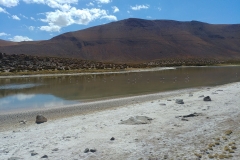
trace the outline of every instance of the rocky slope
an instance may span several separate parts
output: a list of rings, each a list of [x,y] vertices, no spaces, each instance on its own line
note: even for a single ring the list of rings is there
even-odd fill
[[[223,60],[224,59],[240,59],[240,24],[218,25],[204,23],[196,21],[184,22],[165,20],[147,20],[131,18],[124,20],[94,27],[83,30],[62,34],[46,41],[27,42],[13,43],[4,41],[0,41],[0,51],[9,54],[22,54],[65,57],[69,57],[106,62],[131,63],[147,62],[160,59],[167,58],[195,59],[202,58]]]

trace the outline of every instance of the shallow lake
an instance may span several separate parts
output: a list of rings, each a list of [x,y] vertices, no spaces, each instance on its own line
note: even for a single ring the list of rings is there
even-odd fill
[[[240,81],[240,66],[228,66],[226,67],[180,67],[176,69],[156,71],[131,73],[121,73],[107,74],[89,75],[45,77],[21,78],[0,78],[0,114],[6,111],[26,109],[54,107],[82,102],[92,100],[109,98],[122,97],[133,95],[138,95],[173,90],[196,87],[221,85],[223,84]]]

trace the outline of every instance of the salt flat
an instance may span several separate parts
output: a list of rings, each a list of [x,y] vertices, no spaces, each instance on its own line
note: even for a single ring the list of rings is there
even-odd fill
[[[33,118],[27,119],[27,124],[20,124],[12,119],[11,124],[15,127],[9,127],[1,129],[0,136],[1,141],[0,152],[0,159],[4,160],[12,158],[19,159],[25,159],[76,160],[84,159],[89,160],[101,159],[106,160],[111,159],[120,160],[127,159],[132,160],[139,159],[187,159],[191,160],[196,159],[224,158],[234,159],[239,160],[240,154],[240,82],[208,88],[206,87],[202,88],[178,91],[136,97],[132,97],[119,99],[119,101],[128,101],[128,103],[107,103],[108,107],[105,109],[77,115],[69,116],[62,118],[51,118],[51,114],[46,114],[48,121],[41,124],[35,124]],[[126,120],[136,116],[145,116],[151,118],[150,123],[133,125],[122,123]],[[183,99],[184,104],[179,104],[175,103],[175,99]],[[205,96],[209,96],[213,101],[202,101]],[[94,149],[97,151],[84,153],[86,148]],[[46,155],[47,158],[40,158]],[[97,101],[94,106],[97,106]]]

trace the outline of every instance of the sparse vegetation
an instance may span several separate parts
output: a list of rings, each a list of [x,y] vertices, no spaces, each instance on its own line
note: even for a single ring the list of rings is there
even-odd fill
[[[193,153],[199,158],[202,158],[202,155],[197,153]]]
[[[232,134],[232,130],[229,130],[225,131],[225,134],[228,135]]]
[[[42,57],[25,55],[21,54],[22,55],[9,55],[2,53],[0,53],[0,64],[1,62],[0,69],[0,74],[3,75],[11,75],[22,74],[26,75],[31,74],[44,74],[65,73],[69,73],[90,72],[95,72],[123,70],[129,67],[125,64],[120,64],[106,63],[91,61],[77,59],[69,58],[46,57]]]
[[[223,61],[204,59],[166,59],[158,60],[146,63],[130,64],[123,64],[107,63],[92,61],[77,59],[70,58],[48,57],[43,57],[26,55],[22,54],[18,55],[17,54],[9,55],[0,52],[0,75],[20,75],[43,74],[52,74],[59,73],[57,74],[72,73],[97,72],[104,72],[126,70],[130,68],[144,68],[163,67],[186,66],[196,66],[217,65],[221,65],[225,63]]]

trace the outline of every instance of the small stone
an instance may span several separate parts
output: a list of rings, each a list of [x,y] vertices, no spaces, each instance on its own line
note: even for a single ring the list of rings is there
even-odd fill
[[[46,118],[42,115],[37,115],[36,118],[36,123],[38,124],[42,123],[47,122],[47,118]]]
[[[96,152],[98,150],[94,149],[90,149],[90,152]]]
[[[232,134],[232,130],[229,130],[225,131],[225,134],[228,135]]]
[[[180,104],[184,104],[183,99],[176,99],[175,103]]]
[[[215,142],[215,145],[220,145],[220,143],[219,142]]]
[[[230,153],[236,153],[234,151],[230,149],[229,152]]]
[[[215,147],[215,144],[210,143],[208,146],[211,147]]]
[[[220,140],[219,136],[218,138],[215,138],[215,141],[220,141]]]
[[[209,154],[208,156],[211,160],[212,158],[213,160],[214,156]]]
[[[229,154],[228,157],[229,158],[233,157],[233,156]]]
[[[22,120],[18,122],[21,124],[26,124],[27,121],[26,120]]]
[[[229,151],[230,150],[228,146],[225,146],[224,149],[224,151]]]
[[[47,157],[49,156],[45,155],[40,158],[49,158]]]
[[[235,150],[236,149],[238,148],[235,146],[230,147]]]
[[[227,157],[225,154],[221,154],[217,157],[219,157],[219,159],[223,159]]]
[[[198,158],[202,158],[202,155],[197,153],[194,153],[196,157],[197,156]]]
[[[200,98],[205,97],[203,96],[205,95],[201,95],[201,96],[198,97]]]
[[[202,99],[205,101],[211,101],[211,98],[208,96],[207,96]]]
[[[32,155],[30,156],[34,156],[38,154],[39,153],[34,152],[30,154]]]
[[[163,159],[164,157],[164,159],[168,159],[168,155],[164,155]]]
[[[58,151],[60,149],[56,148],[51,151]]]
[[[188,121],[188,119],[184,118],[180,119],[183,121]]]
[[[88,153],[89,152],[89,148],[86,148],[84,151],[84,153]]]
[[[12,157],[8,158],[8,160],[21,160],[21,158],[17,157]]]
[[[131,117],[128,119],[120,122],[120,124],[133,125],[147,124],[151,123],[151,120],[154,120],[152,118],[144,116],[134,116],[136,117]]]
[[[116,139],[114,138],[113,136],[110,140],[112,141]]]
[[[227,140],[227,139],[224,135],[222,138],[223,140]]]

